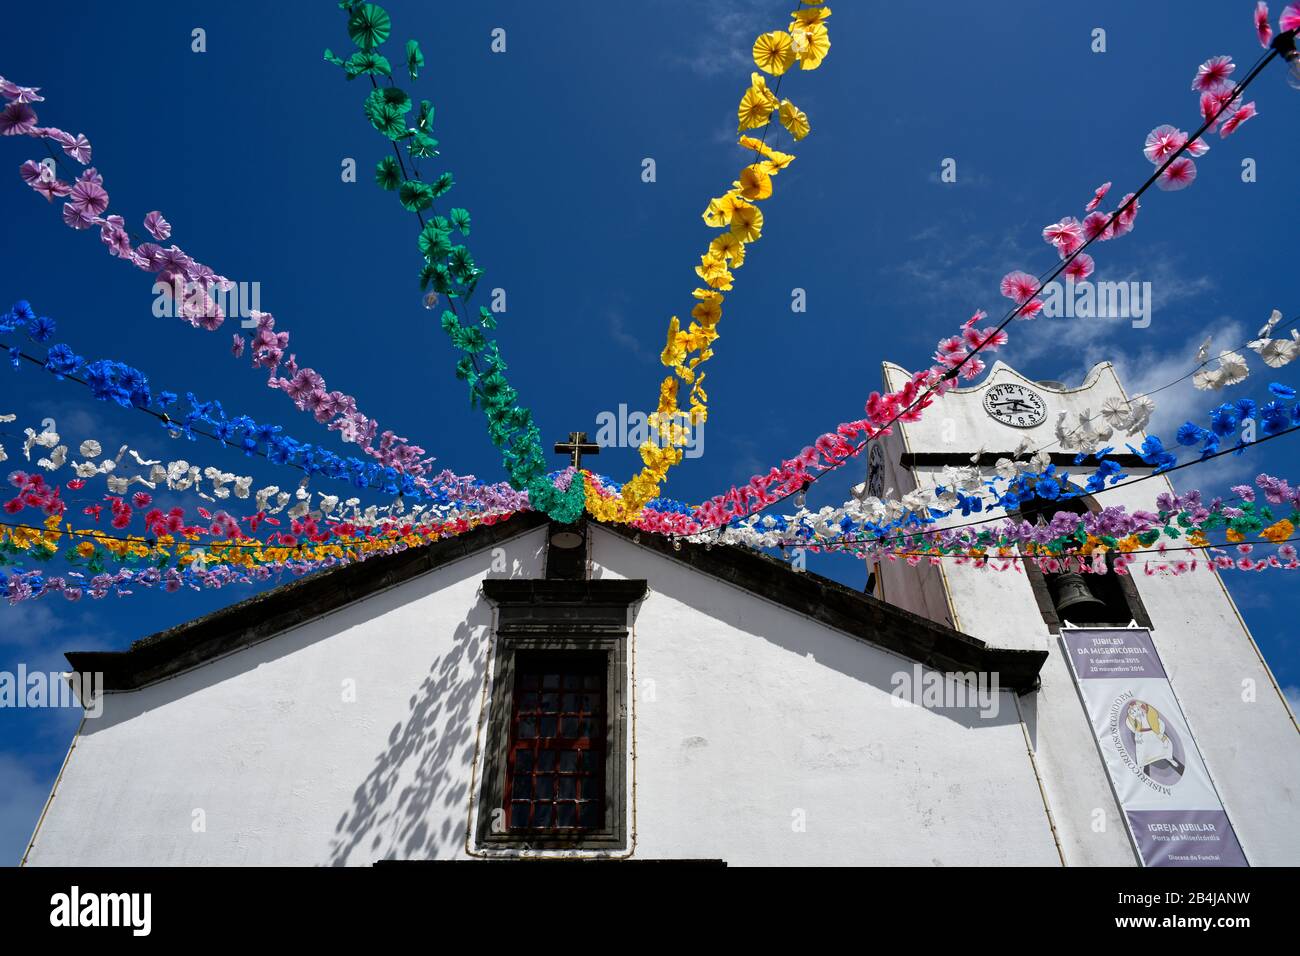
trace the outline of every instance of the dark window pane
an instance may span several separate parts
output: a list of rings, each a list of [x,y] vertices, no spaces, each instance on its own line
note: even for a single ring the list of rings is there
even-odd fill
[[[510,758],[505,799],[511,829],[542,831],[575,830],[604,827],[605,699],[606,666],[603,659],[589,655],[560,652],[521,653],[517,660],[511,720]],[[577,739],[585,739],[582,751],[572,745]]]

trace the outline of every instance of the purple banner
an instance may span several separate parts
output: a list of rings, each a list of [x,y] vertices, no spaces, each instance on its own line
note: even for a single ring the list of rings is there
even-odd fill
[[[1198,748],[1149,631],[1135,628],[1065,628],[1060,637],[1091,723],[1095,740],[1141,860],[1147,866],[1249,866]]]
[[[1221,810],[1190,811],[1186,810],[1131,810],[1127,812],[1132,833],[1147,866],[1219,866],[1246,867],[1248,863],[1225,813]]]
[[[1148,631],[1135,629],[1094,630],[1090,629],[1067,629],[1062,632],[1062,639],[1067,647],[1074,670],[1080,680],[1111,678],[1145,678],[1162,679],[1166,676]]]

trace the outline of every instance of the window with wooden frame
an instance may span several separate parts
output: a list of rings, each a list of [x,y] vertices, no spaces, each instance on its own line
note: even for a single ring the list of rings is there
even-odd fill
[[[619,850],[627,847],[628,702],[628,641],[633,608],[648,592],[645,580],[485,579],[481,587],[497,610],[494,662],[476,822],[477,843],[482,848]]]
[[[537,849],[619,848],[625,845],[624,797],[626,761],[624,638],[545,638],[505,637],[500,640],[485,762],[478,831],[480,844]]]

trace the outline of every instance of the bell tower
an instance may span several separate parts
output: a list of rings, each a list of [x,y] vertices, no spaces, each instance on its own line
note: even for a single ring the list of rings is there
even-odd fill
[[[1300,740],[1295,719],[1219,572],[1200,562],[1197,571],[1181,575],[1144,574],[1140,558],[1130,574],[1045,573],[1025,560],[1002,572],[944,559],[883,561],[867,569],[868,589],[882,600],[957,629],[996,647],[1049,651],[1038,691],[1019,698],[1028,741],[1064,846],[1073,847],[1071,864],[1132,865],[1136,846],[1110,778],[1101,769],[1102,752],[1091,720],[1084,709],[1068,646],[1077,646],[1075,627],[1148,631],[1225,809],[1252,864],[1267,859],[1265,817],[1284,827],[1283,814],[1297,810],[1294,797],[1262,796],[1252,784],[1279,754],[1291,779],[1300,779]],[[869,453],[867,483],[871,495],[894,497],[940,484],[943,468],[977,465],[986,477],[993,477],[995,462],[1024,448],[1048,453],[1059,469],[1083,476],[1085,469],[1056,440],[1056,423],[1063,412],[1071,425],[1091,416],[1104,427],[1100,413],[1107,400],[1130,401],[1111,363],[1100,363],[1077,384],[1030,379],[998,360],[980,383],[953,389],[931,406],[919,422],[901,423]],[[1013,515],[1032,522],[1049,521],[1057,510],[1097,510],[1112,505],[1153,511],[1157,495],[1174,491],[1167,476],[1159,475],[1133,485],[1126,482],[1093,496],[1031,503]],[[1131,479],[1151,474],[1152,468],[1123,447],[1140,447],[1146,436],[1140,431],[1129,436],[1119,431],[1104,443],[1124,453],[1112,455]],[[906,369],[888,362],[882,367],[885,390],[897,390],[911,378]],[[941,525],[1007,517],[1001,509],[945,520]],[[1098,833],[1098,813],[1108,822]]]

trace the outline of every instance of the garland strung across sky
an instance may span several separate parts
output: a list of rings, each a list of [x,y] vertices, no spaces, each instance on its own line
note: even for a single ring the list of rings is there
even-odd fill
[[[124,363],[106,359],[88,362],[65,343],[48,347],[44,360],[22,351],[21,347],[0,343],[0,348],[7,348],[12,367],[18,371],[24,359],[58,377],[88,386],[95,399],[141,410],[155,417],[171,437],[208,437],[236,448],[248,456],[262,456],[275,464],[291,466],[304,472],[308,478],[319,476],[346,481],[358,489],[369,489],[441,506],[472,507],[514,511],[526,506],[526,498],[506,486],[486,486],[448,471],[430,477],[414,476],[391,465],[335,454],[327,449],[286,436],[282,426],[256,422],[248,416],[228,417],[219,401],[201,401],[189,392],[185,397],[192,409],[182,416],[176,410],[180,398],[172,391],[153,392],[146,374]],[[35,343],[44,344],[56,334],[56,321],[36,314],[27,300],[19,300],[8,313],[0,314],[0,334],[23,332]],[[196,427],[205,424],[212,426],[210,433]]]
[[[720,530],[691,537],[691,541],[740,545],[763,549],[779,547],[833,548],[856,545],[893,553],[913,548],[913,536],[951,535],[954,530],[999,521],[996,516],[935,531],[934,524],[945,519],[1003,509],[1008,512],[1043,501],[1054,502],[1088,495],[1094,498],[1117,487],[1131,485],[1179,467],[1187,467],[1219,455],[1239,453],[1233,450],[1220,451],[1180,466],[1153,436],[1138,454],[1155,469],[1149,474],[1130,480],[1105,449],[1095,455],[1099,466],[1083,485],[1076,485],[1067,471],[1058,470],[1044,451],[1028,461],[999,459],[993,478],[985,477],[976,465],[962,468],[946,467],[934,488],[919,488],[899,499],[883,501],[872,497],[853,499],[839,508],[824,507],[815,513],[802,508],[794,516],[751,517]],[[1300,405],[1279,414],[1287,427],[1272,430],[1262,441],[1300,430]],[[1285,482],[1262,476],[1281,497],[1273,503],[1287,503],[1300,508],[1300,495]],[[989,541],[959,538],[961,545],[983,549]],[[1138,515],[1118,506],[1106,509],[1111,516]],[[1089,456],[1080,454],[1075,462],[1082,465]]]
[[[211,293],[230,290],[233,283],[174,244],[165,248],[159,244],[171,238],[171,226],[159,211],[150,212],[142,222],[153,241],[135,244],[122,216],[108,214],[109,199],[102,176],[93,168],[87,168],[71,183],[60,180],[56,171],[57,155],[51,153],[52,158],[44,162],[29,160],[21,166],[20,175],[33,190],[50,201],[64,197],[63,220],[71,228],[84,231],[97,226],[108,253],[156,275],[156,283],[173,299],[178,315],[194,327],[214,331],[224,323],[225,313]],[[344,441],[360,444],[365,452],[383,465],[417,477],[425,476],[433,459],[424,457],[424,450],[387,430],[380,434],[376,422],[361,412],[354,396],[328,389],[325,380],[315,369],[299,367],[294,355],[288,354],[289,332],[277,330],[272,314],[256,312],[252,314],[258,328],[248,344],[253,367],[268,369],[269,384],[290,396],[295,406],[340,435]],[[91,146],[84,134],[74,136],[54,127],[40,127],[30,104],[43,101],[38,88],[22,87],[0,77],[0,94],[9,102],[0,113],[0,135],[24,135],[59,144],[65,153],[83,166],[90,162]],[[234,335],[232,353],[239,358],[246,349],[242,335]],[[276,377],[282,365],[287,376]]]
[[[496,324],[494,314],[484,306],[472,317],[467,304],[483,274],[463,242],[453,242],[453,233],[467,239],[472,221],[468,210],[455,206],[444,216],[432,213],[434,202],[454,187],[454,174],[445,170],[428,182],[421,177],[420,162],[438,156],[438,142],[431,134],[435,106],[423,99],[412,121],[409,115],[414,106],[411,97],[394,83],[391,63],[379,50],[391,35],[391,17],[379,4],[346,1],[339,4],[347,16],[347,32],[357,49],[345,60],[327,48],[324,59],[342,68],[348,80],[367,75],[372,88],[362,107],[373,128],[391,142],[393,155],[380,158],[375,171],[375,182],[384,190],[395,191],[402,207],[416,215],[422,228],[416,240],[424,261],[419,277],[427,308],[432,308],[441,295],[450,307],[442,313],[441,326],[461,355],[455,375],[469,384],[472,405],[482,408],[488,422],[488,435],[501,453],[512,487],[527,492],[530,506],[566,523],[582,516],[585,498],[582,475],[569,472],[550,478],[538,428],[529,410],[518,405],[518,394],[505,377],[506,366],[496,342],[487,337]],[[417,40],[405,42],[405,66],[413,83],[425,61]]]
[[[1140,206],[1138,195],[1152,183],[1167,191],[1185,188],[1196,176],[1192,158],[1209,151],[1200,134],[1216,129],[1224,139],[1258,113],[1254,103],[1239,103],[1242,91],[1282,46],[1270,36],[1275,48],[1236,86],[1229,79],[1235,68],[1230,57],[1214,57],[1199,66],[1192,88],[1199,92],[1203,127],[1192,136],[1171,126],[1159,126],[1148,135],[1143,153],[1158,168],[1142,188],[1126,196],[1111,215],[1096,211],[1112,185],[1108,182],[1097,188],[1085,207],[1086,218],[1067,217],[1044,228],[1043,237],[1058,253],[1062,261],[1044,281],[1018,270],[1005,275],[1000,290],[1016,304],[996,329],[976,326],[987,316],[979,310],[963,325],[960,335],[940,342],[931,367],[916,373],[902,389],[890,395],[871,394],[866,405],[867,419],[841,423],[834,432],[825,434],[794,458],[699,506],[688,514],[672,511],[647,516],[638,526],[661,533],[692,534],[752,514],[798,492],[860,453],[873,438],[886,434],[893,423],[918,421],[923,411],[950,388],[958,375],[970,379],[985,371],[978,353],[1006,344],[1005,327],[1014,319],[1031,320],[1044,308],[1038,293],[1061,272],[1080,282],[1092,274],[1096,263],[1083,250],[1095,242],[1111,240],[1132,231]],[[1300,7],[1292,6],[1282,14],[1283,31],[1293,33],[1300,25]],[[860,435],[867,436],[855,445],[850,443]]]
[[[648,503],[657,497],[669,469],[683,460],[682,446],[689,441],[691,430],[707,420],[707,396],[699,368],[712,357],[725,294],[733,288],[733,270],[744,265],[747,246],[761,238],[765,218],[758,204],[773,195],[773,178],[796,158],[766,145],[766,131],[775,117],[797,143],[812,131],[806,113],[768,88],[763,72],[780,79],[797,64],[802,71],[818,70],[832,46],[825,21],[832,13],[820,0],[804,0],[805,5],[792,12],[788,29],[762,33],[754,42],[751,56],[762,73],[755,72],[738,105],[738,133],[764,129],[763,140],[742,134],[739,145],[755,154],[726,193],[710,201],[702,217],[709,228],[726,230],[711,241],[695,271],[706,287],[694,289],[693,320],[684,331],[677,316],[671,317],[660,362],[674,372],[660,382],[658,404],[647,420],[659,439],[649,439],[638,448],[644,468],[621,487],[618,497],[609,497],[589,485],[586,508],[599,521],[634,522]],[[678,405],[679,383],[690,385],[689,412],[682,413]]]
[[[539,432],[506,380],[498,349],[485,335],[495,322],[486,308],[474,319],[462,318],[455,307],[470,298],[481,274],[464,244],[452,244],[453,232],[467,238],[471,219],[466,210],[454,208],[425,222],[423,213],[453,185],[451,173],[442,173],[429,184],[420,178],[417,161],[438,154],[431,135],[432,105],[423,101],[413,126],[405,122],[412,105],[408,96],[392,84],[392,68],[377,49],[392,32],[388,14],[374,4],[344,3],[350,36],[359,49],[346,62],[327,51],[326,58],[342,67],[350,79],[368,74],[373,89],[363,108],[374,127],[391,141],[395,158],[385,156],[375,171],[379,186],[397,191],[400,202],[421,219],[419,246],[426,259],[420,280],[433,297],[446,296],[450,307],[442,325],[463,355],[457,373],[469,382],[473,401],[484,406],[494,441],[502,450],[515,487],[527,490],[535,507],[563,520],[576,518],[585,506],[598,518],[636,522],[641,528],[669,533],[693,533],[702,540],[726,540],[728,535],[759,534],[753,525],[729,527],[716,537],[701,535],[701,522],[720,517],[719,527],[772,504],[857,454],[866,442],[854,447],[848,442],[864,432],[869,438],[885,433],[895,421],[914,421],[959,375],[974,379],[984,368],[976,353],[1005,343],[1003,328],[1012,318],[1033,319],[1043,306],[1037,297],[1045,283],[1025,273],[1010,272],[1002,281],[1003,292],[1016,306],[997,328],[978,328],[982,311],[962,326],[962,336],[941,342],[932,368],[916,374],[904,389],[890,396],[871,395],[864,420],[843,425],[784,466],[787,473],[756,477],[735,499],[724,496],[713,500],[717,516],[705,516],[709,504],[693,510],[669,500],[652,500],[667,470],[681,458],[674,439],[665,450],[655,444],[642,472],[620,488],[602,477],[567,469],[553,481],[545,475]],[[892,516],[889,502],[877,502],[884,512],[856,525],[844,514],[835,529],[822,513],[814,517],[802,509],[792,522],[764,519],[763,541],[774,527],[810,548],[861,548],[894,561],[902,554],[910,561],[955,557],[961,561],[1018,563],[1011,547],[1021,547],[1036,560],[1061,562],[1089,558],[1094,571],[1106,566],[1105,553],[1125,555],[1184,534],[1196,549],[1212,549],[1205,532],[1221,530],[1244,550],[1248,533],[1283,547],[1278,556],[1259,562],[1215,557],[1214,565],[1260,571],[1268,567],[1297,567],[1294,549],[1287,550],[1300,515],[1300,490],[1265,474],[1256,479],[1269,504],[1290,504],[1290,514],[1277,519],[1267,505],[1257,502],[1249,485],[1233,488],[1243,505],[1239,508],[1217,499],[1203,506],[1199,491],[1182,496],[1161,496],[1156,514],[1108,507],[1099,516],[1057,515],[1046,528],[1008,518],[996,529],[974,532],[962,527],[939,530],[926,526],[961,509],[963,515],[984,509],[984,499],[967,493],[985,482],[976,474],[952,474],[953,488],[938,487],[927,501],[897,502],[902,510]],[[175,561],[166,585],[214,586],[264,577],[247,571],[250,567],[297,573],[416,545],[508,517],[512,511],[447,515],[431,512],[405,523],[389,514],[380,520],[372,507],[362,522],[319,520],[310,510],[310,496],[290,509],[291,534],[276,532],[264,543],[241,531],[240,522],[224,512],[198,511],[209,525],[186,525],[183,511],[154,509],[145,516],[148,529],[157,538],[115,538],[97,530],[57,529],[68,502],[58,486],[46,486],[40,476],[17,472],[10,477],[19,494],[4,507],[11,514],[28,507],[40,508],[49,515],[42,529],[30,525],[8,526],[0,536],[0,564],[19,552],[47,561],[59,550],[50,543],[65,536],[84,538],[64,556],[73,561],[101,562],[105,553],[120,561],[143,561],[151,566],[138,572],[126,567],[115,576],[98,572],[84,590],[96,598],[129,583],[157,584],[168,561]],[[291,395],[297,406],[365,448],[383,467],[327,454],[319,458],[309,447],[278,436],[279,426],[260,426],[246,418],[227,419],[219,404],[190,398],[193,411],[179,424],[148,407],[170,395],[161,392],[156,401],[143,374],[117,361],[86,362],[66,345],[50,346],[44,362],[10,346],[15,368],[24,359],[32,359],[60,378],[84,374],[96,397],[163,417],[164,426],[193,439],[193,425],[200,421],[214,426],[218,440],[235,444],[248,454],[263,454],[311,473],[350,480],[381,478],[379,490],[429,494],[439,503],[454,508],[470,496],[469,481],[446,473],[433,480],[446,482],[435,489],[424,476],[428,462],[421,449],[386,431],[377,449],[373,446],[377,426],[358,412],[350,396],[325,391],[324,381],[312,369],[299,369],[292,355],[284,360],[288,333],[275,331],[272,317],[259,313],[259,330],[252,343],[254,366],[269,368],[272,385]],[[684,333],[674,317],[662,361],[675,372],[661,384],[661,400],[656,420],[670,440],[678,436],[677,382],[692,384],[689,422],[703,421],[708,412],[698,369],[711,355],[724,292],[731,288],[731,270],[743,263],[745,245],[761,235],[761,213],[755,204],[771,195],[771,178],[794,158],[770,148],[765,141],[743,136],[740,144],[764,158],[745,168],[729,193],[713,201],[704,216],[709,225],[729,230],[712,243],[696,271],[709,288],[697,290],[693,324]],[[1204,126],[1191,136],[1171,126],[1157,127],[1147,138],[1143,154],[1159,168],[1145,187],[1125,197],[1111,215],[1095,212],[1111,184],[1101,186],[1087,205],[1083,221],[1068,217],[1043,229],[1043,235],[1064,260],[1057,270],[1082,281],[1095,267],[1083,250],[1094,241],[1105,241],[1131,231],[1138,209],[1138,195],[1153,183],[1163,189],[1182,189],[1197,175],[1193,159],[1207,152],[1200,134],[1216,130],[1225,138],[1256,114],[1254,103],[1239,104],[1240,93],[1267,60],[1263,58],[1244,83],[1233,86],[1229,78],[1235,68],[1228,57],[1215,57],[1202,64],[1192,85],[1199,93]],[[48,199],[65,198],[64,222],[81,230],[97,225],[110,253],[158,274],[168,284],[183,280],[198,286],[202,294],[181,304],[183,317],[198,327],[216,328],[224,317],[208,293],[229,283],[175,246],[164,250],[154,242],[135,245],[120,216],[106,216],[108,197],[98,173],[88,168],[73,185],[57,180],[52,164],[29,162],[23,165],[23,180]],[[760,69],[779,77],[797,62],[805,69],[816,69],[830,48],[824,20],[831,12],[815,0],[793,13],[789,31],[777,31],[758,37],[752,54]],[[1219,438],[1231,433],[1243,417],[1259,417],[1266,439],[1294,431],[1300,421],[1300,407],[1282,404],[1296,395],[1288,386],[1273,385],[1274,399],[1261,408],[1250,398],[1220,406],[1212,412],[1208,429],[1190,421],[1179,430],[1178,443],[1187,446],[1202,445],[1201,460],[1219,454]],[[1042,460],[998,463],[998,477],[1009,485],[999,492],[995,480],[985,483],[994,493],[992,506],[1009,507],[1027,501],[1071,496],[1068,478]],[[0,113],[0,134],[33,136],[59,144],[66,154],[85,166],[91,158],[87,138],[37,126],[30,103],[42,101],[36,89],[20,87],[0,78],[0,92],[9,103]],[[761,74],[755,73],[739,108],[741,131],[769,127],[774,113],[797,141],[808,133],[807,118],[788,101],[778,102]],[[1104,438],[1083,424],[1068,435],[1057,425],[1063,446],[1080,449],[1079,464],[1090,454],[1098,460],[1097,470],[1086,486],[1091,494],[1116,486],[1125,477],[1097,446]],[[59,577],[46,584],[39,572],[21,572],[0,578],[12,601],[51,592],[79,596],[83,589]],[[129,504],[123,496],[130,484],[149,480],[111,475],[109,501],[115,529],[129,525],[134,503],[141,511],[153,502],[138,492]],[[21,304],[5,317],[5,331],[24,330],[34,342],[47,342],[55,333],[54,323]],[[1274,368],[1295,358],[1300,338],[1271,339],[1272,321],[1251,346]],[[24,452],[28,459],[34,446],[51,450],[38,464],[51,471],[63,465],[67,452],[55,433],[27,431]],[[1197,388],[1218,389],[1244,378],[1240,356],[1224,351],[1218,369],[1198,377]],[[265,488],[256,497],[260,513],[243,518],[254,533],[261,522],[278,523],[266,515],[285,508],[289,495]],[[1157,437],[1149,435],[1141,449],[1131,449],[1159,473],[1175,466],[1176,458]],[[173,479],[171,463],[158,476],[160,462],[148,461],[131,452],[138,464],[155,468],[149,477],[167,481],[168,488],[197,487],[197,467],[190,466]],[[207,534],[215,538],[205,548],[217,548],[221,564],[213,571],[193,570],[192,543]],[[235,497],[247,496],[251,480],[205,468],[217,498],[233,480]],[[105,462],[73,463],[79,476],[66,487],[79,492],[87,478],[111,473]],[[156,211],[145,218],[144,227],[159,242],[170,238],[170,226]],[[1280,49],[1268,26],[1267,7],[1260,3],[1256,19],[1261,45]],[[406,65],[413,81],[424,61],[418,43],[407,41]],[[1122,427],[1141,430],[1150,411],[1129,404]],[[1282,15],[1281,30],[1292,37],[1300,23],[1300,8],[1291,5]],[[81,445],[82,456],[94,460],[103,449],[90,439]],[[98,521],[104,505],[96,504],[82,510]],[[235,335],[234,354],[241,355],[245,342]],[[872,537],[854,540],[847,535],[866,531]],[[283,363],[290,378],[275,377]],[[1179,573],[1180,562],[1161,569]],[[386,76],[388,85],[381,88],[375,76]],[[272,494],[277,498],[273,511],[266,508]],[[507,503],[522,505],[522,495]],[[1195,560],[1180,564],[1195,569]],[[1126,566],[1116,557],[1117,571]]]
[[[476,520],[457,521],[438,528],[395,529],[383,539],[341,539],[331,543],[285,545],[257,542],[213,542],[200,549],[169,535],[153,540],[135,537],[116,538],[94,530],[58,529],[59,518],[53,515],[41,526],[0,524],[0,564],[7,563],[10,554],[26,554],[38,561],[48,561],[57,555],[65,537],[68,541],[62,556],[73,567],[86,567],[86,571],[74,570],[62,575],[48,575],[40,570],[0,572],[0,591],[10,603],[58,594],[73,602],[87,596],[97,600],[113,593],[123,597],[132,593],[128,586],[161,587],[166,592],[268,582],[288,572],[295,576],[418,547],[440,538],[462,534],[480,523]],[[120,566],[114,573],[104,570],[107,560]],[[497,518],[490,518],[481,523],[491,525]]]

